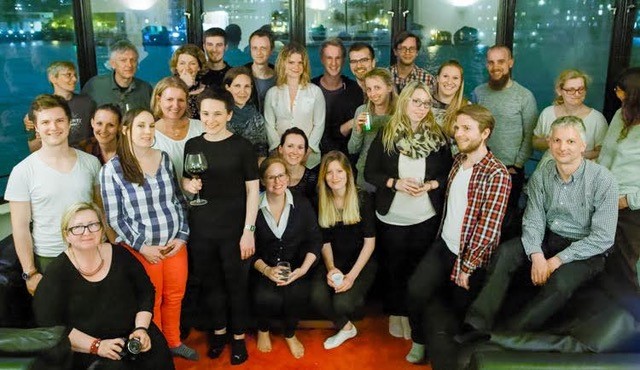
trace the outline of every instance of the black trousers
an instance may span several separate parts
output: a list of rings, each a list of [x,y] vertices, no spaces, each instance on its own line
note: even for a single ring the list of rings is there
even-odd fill
[[[639,291],[637,270],[636,266],[640,255],[640,210],[631,210],[627,208],[619,211],[615,243],[612,254],[608,258],[606,264],[607,273],[622,285],[620,288],[626,290],[635,291]]]
[[[320,314],[334,322],[336,325],[337,329],[341,329],[346,323],[355,319],[354,315],[364,307],[365,298],[368,291],[373,283],[377,269],[377,262],[371,258],[362,270],[350,289],[347,292],[335,293],[334,289],[327,284],[327,271],[324,265],[318,266],[312,279],[311,292],[311,302],[313,306]],[[343,271],[344,275],[349,271]]]
[[[294,336],[297,325],[301,315],[308,304],[310,283],[309,279],[306,275],[286,286],[278,286],[273,282],[264,276],[256,274],[253,283],[253,293],[254,313],[257,319],[258,329],[261,331],[270,331],[270,320],[275,319],[282,320],[284,328],[284,337],[289,338]]]
[[[190,272],[198,282],[198,286],[188,285],[187,289],[197,289],[196,292],[189,292],[188,296],[197,302],[197,317],[194,321],[194,326],[207,330],[219,330],[229,326],[232,333],[236,335],[244,334],[248,325],[249,311],[248,279],[250,264],[249,260],[241,261],[239,243],[240,237],[227,239],[202,238],[192,237],[189,244],[192,260],[192,268]]]
[[[544,286],[536,288],[537,292],[520,310],[515,316],[508,319],[505,325],[507,330],[522,331],[529,331],[537,329],[549,318],[563,307],[577,288],[594,277],[604,269],[604,256],[598,255],[585,260],[575,261],[561,265],[549,278]],[[508,241],[500,245],[490,268],[486,284],[467,312],[465,322],[478,329],[488,331],[493,327],[495,318],[505,299],[511,281],[516,273],[530,275],[531,264],[525,254],[520,237]],[[545,238],[542,244],[542,249],[546,258],[550,258],[570,245],[572,241],[547,230]]]
[[[524,187],[525,177],[524,168],[521,169],[511,166],[517,173],[510,175],[512,185],[509,196],[507,208],[501,230],[502,240],[509,240],[522,234],[522,211],[519,205],[519,201]]]
[[[383,222],[378,222],[378,234],[380,242],[382,255],[380,261],[384,285],[384,312],[390,315],[408,316],[407,303],[407,285],[409,279],[435,238],[439,224],[439,217],[435,216],[430,219],[418,224],[409,226],[400,226],[390,225]]]
[[[438,237],[433,245],[419,263],[409,281],[408,288],[408,298],[409,320],[411,326],[413,343],[425,344],[425,312],[429,307],[446,306],[453,310],[464,311],[481,288],[484,276],[484,269],[478,269],[471,275],[469,281],[470,287],[469,291],[456,285],[450,278],[457,256],[450,251],[442,238]],[[439,301],[436,305],[433,301]]]

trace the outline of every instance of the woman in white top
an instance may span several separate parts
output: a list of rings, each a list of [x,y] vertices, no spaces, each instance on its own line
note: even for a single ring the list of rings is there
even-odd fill
[[[533,147],[538,150],[545,152],[538,166],[552,158],[547,151],[548,145],[546,137],[550,132],[551,123],[558,118],[565,116],[577,116],[583,120],[587,136],[587,148],[583,155],[586,159],[594,159],[598,157],[602,143],[606,135],[608,125],[604,116],[596,110],[585,105],[584,102],[590,80],[589,76],[578,70],[570,69],[562,72],[556,80],[555,89],[556,97],[552,105],[544,109],[539,116],[532,141]]]
[[[199,136],[203,133],[203,126],[201,120],[189,119],[189,111],[187,103],[187,99],[189,95],[189,89],[185,83],[178,77],[173,76],[164,78],[158,82],[154,89],[151,102],[151,108],[157,120],[156,127],[154,148],[164,151],[168,154],[174,167],[179,182],[181,181],[183,172],[183,165],[184,147],[188,139]]]
[[[303,130],[309,139],[309,154],[306,165],[310,169],[316,167],[320,162],[320,152],[319,145],[323,134],[325,123],[325,101],[321,89],[317,86],[310,83],[310,65],[307,52],[303,45],[295,43],[290,43],[281,50],[276,62],[276,71],[277,75],[276,86],[272,87],[266,94],[264,112],[270,151],[274,149],[279,145],[282,134],[289,128],[298,127]]]

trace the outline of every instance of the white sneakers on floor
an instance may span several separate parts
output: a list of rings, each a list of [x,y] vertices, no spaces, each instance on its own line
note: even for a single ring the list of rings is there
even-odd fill
[[[403,329],[400,316],[390,315],[389,318],[389,332],[393,337],[402,338],[404,337]]]
[[[426,345],[414,343],[413,341],[411,349],[407,355],[405,357],[407,361],[413,364],[418,364],[423,362],[425,358],[425,346]]]
[[[354,337],[357,335],[357,330],[355,326],[352,326],[352,329],[348,330],[341,330],[336,334],[328,338],[324,342],[324,348],[328,350],[335,348],[339,346],[345,342],[345,341]]]

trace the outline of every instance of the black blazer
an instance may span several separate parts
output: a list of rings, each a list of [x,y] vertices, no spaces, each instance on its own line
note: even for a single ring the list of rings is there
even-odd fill
[[[376,211],[385,216],[388,212],[396,192],[392,189],[388,188],[386,184],[389,178],[398,178],[398,172],[399,152],[389,153],[385,152],[382,140],[383,129],[381,129],[372,143],[368,152],[367,158],[364,171],[365,180],[377,187],[375,198]],[[443,207],[448,175],[452,165],[453,161],[449,147],[445,145],[436,152],[431,153],[427,158],[424,179],[425,181],[436,180],[439,184],[438,188],[428,192],[429,197],[432,204],[438,215],[441,215]]]

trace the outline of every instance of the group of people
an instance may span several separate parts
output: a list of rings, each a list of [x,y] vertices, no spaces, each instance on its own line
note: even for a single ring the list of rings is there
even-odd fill
[[[534,94],[512,79],[513,58],[508,47],[496,45],[487,50],[488,82],[474,89],[469,102],[464,96],[464,68],[454,59],[443,64],[435,77],[415,65],[421,38],[403,31],[392,45],[398,62],[389,69],[376,68],[375,50],[367,43],[353,43],[348,51],[339,39],[326,40],[319,49],[325,72],[312,80],[306,48],[293,42],[279,52],[275,66],[268,64],[275,43],[268,30],[259,29],[249,37],[252,63],[232,68],[224,60],[226,33],[219,27],[205,31],[203,47],[182,45],[169,61],[171,75],[152,86],[136,78],[138,51],[127,40],[114,43],[109,57],[113,73],[92,78],[77,95],[75,67],[68,62],[54,62],[47,71],[54,93],[35,98],[24,123],[37,134],[28,142],[34,153],[13,168],[4,197],[10,204],[14,242],[39,325],[67,325],[76,368],[137,356],[135,365],[121,360],[122,367],[157,369],[172,368],[171,355],[197,360],[200,355],[180,339],[191,327],[208,332],[208,357],[218,358],[229,343],[232,365],[248,360],[245,335],[255,318],[258,351],[271,352],[271,324],[274,318],[282,320],[284,338],[294,358],[304,356],[304,347],[294,332],[309,303],[338,329],[323,345],[329,350],[358,335],[354,324],[373,285],[381,289],[390,335],[413,341],[405,360],[418,364],[428,359],[432,333],[428,329],[442,307],[460,317],[455,339],[462,343],[482,339],[492,330],[514,275],[523,274],[539,289],[518,314],[499,324],[514,330],[536,330],[565,305],[574,291],[605,270],[631,291],[638,292],[636,265],[639,256],[640,150],[634,142],[640,133],[640,67],[626,70],[615,85],[622,106],[609,125],[600,113],[584,104],[590,78],[576,69],[562,72],[555,85],[556,100],[538,116]],[[527,184],[527,204],[523,215],[519,203],[525,182],[524,166],[533,148],[548,151]],[[347,57],[356,82],[340,74]],[[140,344],[137,352],[129,350],[132,341]],[[451,368],[436,362],[433,368]]]

